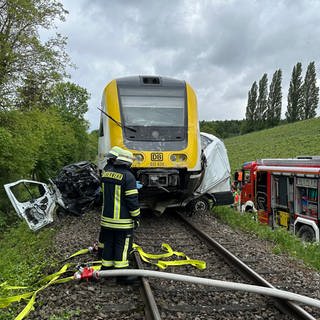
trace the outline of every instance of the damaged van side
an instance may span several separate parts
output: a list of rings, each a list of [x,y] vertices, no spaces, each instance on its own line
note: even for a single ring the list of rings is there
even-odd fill
[[[45,183],[38,182],[30,180],[20,180],[15,182],[4,185],[5,190],[18,216],[26,221],[31,230],[35,231],[52,222],[53,220],[53,213],[56,207],[56,202],[60,202],[63,206],[63,200],[57,198],[57,193],[49,188]]]

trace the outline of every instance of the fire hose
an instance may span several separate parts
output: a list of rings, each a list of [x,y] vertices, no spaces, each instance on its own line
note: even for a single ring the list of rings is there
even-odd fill
[[[74,278],[79,280],[84,279],[97,279],[111,277],[125,276],[148,277],[158,278],[162,279],[192,283],[201,285],[212,286],[228,290],[242,291],[264,295],[287,300],[295,301],[318,308],[320,308],[320,300],[298,294],[277,289],[240,283],[225,281],[211,279],[198,277],[158,271],[134,269],[116,270],[106,270],[98,271],[93,268],[86,267],[74,274]]]
[[[38,281],[38,289],[21,294],[7,297],[0,297],[0,309],[8,306],[12,303],[26,299],[30,300],[25,307],[14,320],[23,320],[33,308],[37,293],[45,289],[49,286],[55,284],[63,283],[74,280],[98,280],[101,278],[130,276],[137,277],[149,277],[186,282],[202,285],[211,286],[228,290],[244,291],[298,302],[318,308],[320,308],[320,300],[274,288],[270,288],[240,283],[230,282],[192,276],[157,271],[132,269],[112,270],[100,270],[101,266],[101,261],[94,261],[81,265],[76,266],[77,271],[71,276],[60,278],[63,275],[75,267],[76,263],[67,263],[57,272],[43,278]],[[141,247],[135,244],[134,248],[139,254],[143,261],[158,266],[161,270],[170,266],[191,265],[201,270],[206,269],[206,264],[204,261],[191,259],[182,252],[174,251],[168,244],[162,243],[162,249],[166,252],[159,254],[152,254],[144,252]],[[94,246],[79,250],[64,260],[64,261],[77,256],[97,251],[97,243]],[[12,290],[27,289],[30,287],[14,286],[10,286],[5,282],[0,285],[3,290]],[[179,257],[179,259],[167,261],[163,259],[173,256]]]

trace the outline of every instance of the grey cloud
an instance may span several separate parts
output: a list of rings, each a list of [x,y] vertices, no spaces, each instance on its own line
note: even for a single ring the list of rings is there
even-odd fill
[[[284,110],[289,81],[294,64],[301,60],[304,70],[309,62],[315,61],[318,75],[320,26],[320,1],[262,0],[258,1],[244,0],[174,0],[151,1],[147,0],[132,1],[128,0],[106,1],[98,0],[62,0],[63,4],[71,12],[66,23],[59,25],[59,31],[69,37],[68,50],[74,63],[79,67],[72,72],[72,80],[87,88],[91,92],[90,109],[87,115],[94,129],[99,125],[95,109],[100,100],[102,89],[112,78],[135,74],[151,73],[185,79],[193,86],[198,95],[200,119],[240,119],[244,117],[248,90],[254,81],[258,81],[266,72],[270,83],[274,70],[283,69],[283,82]]]

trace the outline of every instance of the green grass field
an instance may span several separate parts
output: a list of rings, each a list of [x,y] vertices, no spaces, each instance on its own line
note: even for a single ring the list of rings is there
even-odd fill
[[[316,118],[285,125],[244,135],[226,139],[224,141],[227,150],[232,172],[241,167],[244,162],[264,158],[285,158],[308,155],[320,155],[320,118]]]

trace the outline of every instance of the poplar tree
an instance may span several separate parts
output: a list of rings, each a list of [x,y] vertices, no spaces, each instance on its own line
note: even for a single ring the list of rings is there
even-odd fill
[[[258,87],[256,81],[252,84],[251,88],[248,92],[248,97],[246,111],[246,120],[242,125],[241,132],[243,133],[247,133],[255,130],[256,128],[256,120],[257,111],[256,113],[257,105],[257,95]]]
[[[246,111],[246,120],[249,121],[254,121],[256,120],[257,108],[257,91],[258,89],[256,81],[252,84],[252,86],[249,92],[248,93],[248,97]]]
[[[318,106],[319,98],[319,87],[317,87],[316,83],[316,79],[315,62],[311,62],[308,66],[305,77],[303,87],[303,107],[300,114],[300,118],[303,119],[307,119],[314,118],[316,115],[316,110]]]
[[[300,120],[301,112],[302,109],[304,104],[303,94],[302,75],[301,77],[302,69],[302,65],[299,61],[294,67],[292,73],[287,99],[288,103],[287,107],[286,118],[288,122],[294,122]]]
[[[257,102],[257,113],[256,117],[258,121],[258,128],[262,128],[266,119],[267,114],[268,84],[268,80],[266,72],[262,77],[259,82],[259,90]]]
[[[272,79],[272,81],[269,88],[268,103],[267,118],[267,122],[268,126],[274,126],[278,124],[279,124],[281,118],[282,98],[282,88],[281,84],[282,80],[282,73],[281,69],[279,69],[274,72]]]

